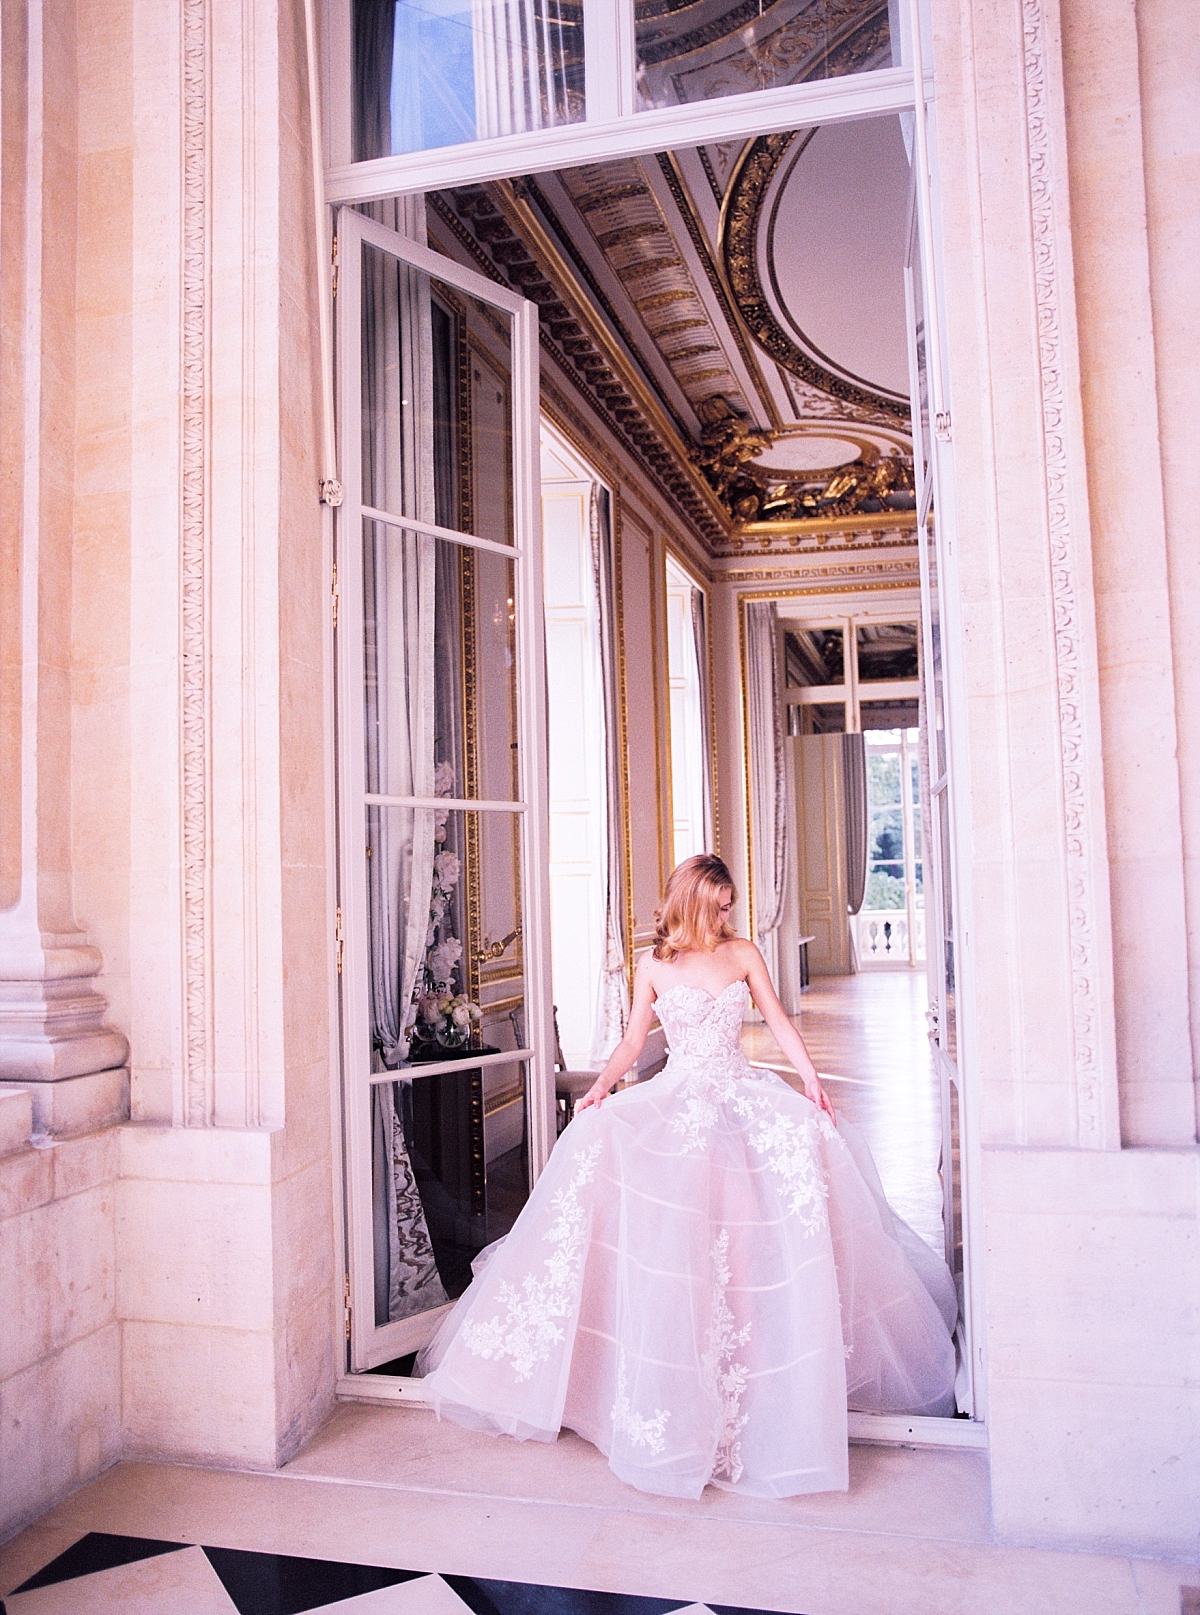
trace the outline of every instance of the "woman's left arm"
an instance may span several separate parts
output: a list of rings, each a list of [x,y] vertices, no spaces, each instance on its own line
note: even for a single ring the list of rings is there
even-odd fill
[[[817,1071],[802,1038],[787,1016],[777,995],[761,953],[754,944],[747,942],[748,958],[747,983],[754,1001],[784,1054],[791,1063],[802,1080],[806,1096],[836,1122],[834,1109],[818,1078]]]

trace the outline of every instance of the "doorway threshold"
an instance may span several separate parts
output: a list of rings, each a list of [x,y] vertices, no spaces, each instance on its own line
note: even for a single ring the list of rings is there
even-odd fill
[[[851,1443],[911,1447],[986,1450],[988,1443],[986,1428],[980,1421],[968,1419],[859,1413],[851,1411],[848,1416],[848,1432]],[[375,1404],[400,1403],[416,1407],[428,1407],[419,1379],[370,1373],[342,1375],[336,1384],[337,1401]]]

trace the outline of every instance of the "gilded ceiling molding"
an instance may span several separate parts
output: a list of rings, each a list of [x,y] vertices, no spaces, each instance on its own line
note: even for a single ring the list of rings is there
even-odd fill
[[[710,549],[723,541],[726,531],[724,512],[690,462],[686,443],[601,321],[583,306],[586,301],[525,200],[504,195],[505,206],[517,214],[515,224],[501,207],[496,187],[470,186],[430,196],[427,204],[477,266],[499,284],[507,284],[539,306],[540,344],[652,484],[673,501]]]
[[[181,694],[182,866],[184,1005],[184,1121],[191,1126],[211,1125],[214,1104],[210,1025],[209,853],[210,825],[208,560],[206,538],[207,521],[208,437],[207,427],[209,256],[207,223],[209,146],[208,43],[207,0],[182,0],[181,535]]]
[[[782,423],[775,400],[763,377],[758,361],[747,338],[746,331],[714,262],[708,241],[701,227],[696,208],[674,152],[657,155],[660,169],[726,321],[757,394],[773,427],[778,428]],[[699,155],[720,207],[720,196],[716,192],[716,181],[705,148],[700,147]]]
[[[1074,1058],[1079,1142],[1085,1146],[1102,1147],[1101,1073],[1097,1045],[1103,1024],[1096,992],[1097,948],[1093,916],[1098,904],[1093,856],[1093,812],[1084,778],[1087,743],[1083,719],[1085,692],[1076,554],[1080,541],[1072,531],[1072,503],[1069,491],[1059,253],[1059,208],[1065,213],[1068,203],[1055,195],[1046,73],[1047,42],[1042,0],[1023,0],[1024,64],[1031,216],[1033,237],[1047,521],[1055,624],[1054,645],[1056,658],[1074,1023]]]
[[[733,585],[762,585],[741,595],[739,599],[788,599],[887,590],[919,590],[919,562],[914,560],[909,563],[865,563],[820,569],[820,573],[798,574],[795,569],[747,569],[725,574],[720,581]]]
[[[764,290],[759,272],[758,243],[761,212],[773,179],[797,134],[794,130],[759,137],[746,146],[729,184],[721,213],[718,248],[721,265],[740,314],[753,338],[782,368],[836,400],[878,418],[909,423],[910,411],[907,403],[850,382],[834,374],[801,349],[777,319]]]
[[[748,407],[706,306],[657,197],[645,179],[645,171],[635,158],[563,172],[558,179],[581,214],[613,274],[623,283],[653,279],[654,284],[634,299],[651,340],[693,410],[699,411],[716,390],[732,398],[743,413]],[[672,304],[651,304],[649,299],[679,293]],[[629,337],[619,321],[615,327],[627,341]],[[703,329],[705,341],[695,337]]]

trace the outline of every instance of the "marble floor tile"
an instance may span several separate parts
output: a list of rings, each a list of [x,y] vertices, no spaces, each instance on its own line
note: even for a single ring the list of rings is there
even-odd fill
[[[238,1610],[200,1546],[191,1546],[38,1588],[10,1595],[5,1601],[7,1615],[184,1615],[238,1615]]]
[[[416,1478],[375,1482],[300,1473],[248,1474],[129,1463],[119,1466],[67,1500],[0,1553],[0,1596],[9,1595],[6,1615],[86,1615],[53,1587],[10,1593],[88,1532],[152,1539],[156,1557],[123,1567],[109,1555],[108,1567],[85,1578],[99,1588],[125,1588],[125,1603],[90,1601],[85,1611],[226,1611],[190,1546],[174,1552],[176,1544],[205,1544],[206,1562],[238,1609],[347,1610],[353,1615],[741,1615],[751,1611],[832,1615],[1180,1615],[1180,1586],[1200,1586],[1200,1571],[1113,1556],[999,1547],[988,1541],[977,1493],[966,1512],[970,1537],[953,1515],[956,1490],[971,1498],[976,1455],[865,1449],[855,1452],[858,1474],[849,1496],[800,1500],[757,1517],[735,1511],[757,1501],[716,1493],[680,1510],[634,1493],[623,1508],[604,1507],[592,1490],[593,1470],[580,1442],[570,1493],[571,1446],[565,1444],[555,1500],[539,1499],[529,1470],[516,1461],[504,1496],[417,1485]],[[248,1582],[232,1571],[260,1555],[277,1560],[262,1586],[290,1591],[290,1604],[246,1603]],[[318,1576],[293,1573],[302,1558],[336,1570],[370,1566],[379,1579],[347,1588],[343,1577],[325,1598]],[[198,1590],[184,1602],[155,1604],[166,1564],[185,1559]],[[527,1448],[492,1443],[520,1459]],[[378,1429],[349,1420],[346,1430]]]
[[[314,1609],[310,1615],[361,1615],[470,1615],[467,1606],[440,1576],[424,1575],[400,1584],[359,1595]]]
[[[576,1574],[597,1584],[654,1593],[667,1586],[709,1604],[726,1603],[777,1611],[804,1610],[807,1615],[1049,1615],[1142,1615],[1130,1564],[1126,1559],[928,1541],[839,1530],[803,1529],[625,1516],[598,1531]]]

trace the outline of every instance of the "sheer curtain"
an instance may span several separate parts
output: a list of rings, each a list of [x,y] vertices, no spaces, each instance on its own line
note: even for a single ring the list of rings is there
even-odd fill
[[[864,900],[868,861],[868,810],[865,738],[860,732],[841,736],[841,752],[844,788],[847,880],[847,906],[849,914],[858,914]]]
[[[755,929],[769,966],[775,965],[776,938],[784,910],[787,857],[786,781],[784,771],[784,741],[780,704],[781,672],[775,602],[751,601],[746,608],[747,690],[751,775],[751,838]]]
[[[703,844],[706,851],[714,850],[714,830],[712,756],[712,733],[709,674],[708,641],[706,618],[706,600],[703,590],[693,586],[691,593],[691,617],[697,675],[702,756],[701,773],[703,804]]]
[[[364,524],[363,553],[366,786],[372,795],[432,797],[435,793],[435,639],[437,568],[434,539],[370,521]],[[362,352],[363,374],[363,478],[365,502],[397,512],[432,517],[432,456],[422,438],[432,414],[432,366],[427,289],[419,276],[382,253],[367,249],[364,259]],[[407,1015],[423,970],[432,884],[436,814],[428,809],[371,806],[367,810],[371,1030],[374,1069],[395,1069],[408,1055]],[[447,1299],[440,1283],[405,1135],[406,1083],[372,1086],[375,1302],[377,1325],[443,1304]]]
[[[606,1062],[624,1033],[629,1014],[622,850],[623,834],[615,618],[615,588],[612,553],[609,490],[593,482],[590,511],[593,569],[598,605],[605,755],[605,949],[599,984],[592,1053],[593,1062]]]

